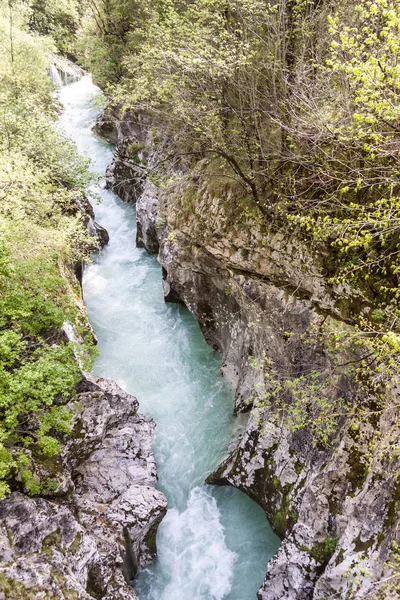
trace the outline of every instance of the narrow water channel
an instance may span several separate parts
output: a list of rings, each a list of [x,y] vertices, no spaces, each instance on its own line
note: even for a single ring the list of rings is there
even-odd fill
[[[232,392],[219,375],[220,357],[207,346],[196,322],[187,310],[179,306],[164,304],[160,268],[156,259],[135,246],[136,225],[134,208],[122,202],[112,193],[99,187],[95,190],[103,201],[95,208],[97,221],[108,229],[111,242],[85,271],[83,288],[90,319],[98,337],[100,356],[95,364],[94,373],[117,381],[122,388],[138,397],[141,412],[150,414],[157,423],[154,447],[159,477],[159,487],[167,496],[169,509],[157,535],[158,559],[141,573],[134,586],[140,600],[254,600],[265,573],[268,560],[280,544],[271,530],[262,510],[242,493],[232,488],[222,488],[204,485],[204,480],[226,454],[228,446],[237,433],[237,422],[232,414]],[[112,148],[90,132],[100,109],[98,100],[102,94],[87,75],[82,80],[61,89],[61,100],[66,108],[60,121],[64,129],[76,142],[81,153],[90,158],[94,172],[102,175],[112,158]]]

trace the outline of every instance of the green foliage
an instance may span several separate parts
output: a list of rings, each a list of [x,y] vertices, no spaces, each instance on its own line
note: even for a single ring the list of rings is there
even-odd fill
[[[84,5],[85,11],[78,37],[77,45],[80,62],[92,72],[95,80],[104,87],[111,82],[117,82],[125,72],[123,60],[127,47],[135,47],[141,43],[142,35],[142,28],[148,21],[153,13],[155,3],[142,0],[85,0]]]
[[[251,400],[255,409],[261,411],[273,407],[273,417],[278,425],[282,424],[291,431],[296,431],[308,428],[312,432],[314,445],[328,446],[335,437],[341,417],[351,411],[354,399],[337,393],[343,374],[341,369],[335,371],[334,366],[328,370],[318,369],[304,369],[302,374],[298,375],[298,365],[282,369],[264,354],[262,361],[256,361],[253,357],[249,358],[250,365],[262,376],[260,380],[254,387],[254,396]]]
[[[393,332],[384,334],[367,329],[366,323],[362,328],[348,326],[331,319],[323,319],[321,323],[312,325],[306,333],[286,336],[295,351],[296,361],[283,364],[268,357],[266,351],[259,360],[249,356],[249,364],[254,370],[258,382],[254,386],[253,395],[249,400],[253,405],[256,412],[269,411],[269,419],[293,432],[306,429],[312,434],[313,445],[325,448],[333,446],[344,433],[361,444],[362,452],[349,459],[349,465],[354,467],[354,479],[364,478],[368,475],[374,454],[394,460],[400,458],[400,435],[397,419],[389,426],[398,404],[392,401],[397,382],[399,346],[398,336]],[[362,425],[372,424],[370,440],[363,439]],[[385,412],[388,421],[384,433],[376,424]],[[313,365],[309,364],[308,346],[313,356]]]
[[[298,345],[315,344],[325,358],[322,365],[303,364],[297,355],[291,364],[276,364],[266,356],[252,364],[262,376],[255,392],[255,409],[264,410],[273,406],[276,423],[294,430],[309,428],[317,445],[333,444],[340,428],[344,428],[357,446],[368,447],[368,455],[352,457],[363,467],[356,480],[367,476],[372,456],[391,461],[400,458],[400,439],[395,392],[400,366],[399,288],[400,266],[400,191],[399,148],[400,86],[400,0],[273,0],[191,0],[152,0],[135,23],[124,0],[101,1],[99,13],[86,25],[82,37],[86,59],[102,84],[109,84],[110,99],[124,109],[146,111],[153,116],[153,140],[168,140],[168,152],[178,166],[177,173],[198,171],[199,160],[210,163],[216,158],[224,163],[225,174],[243,188],[243,197],[252,197],[252,213],[275,227],[282,227],[315,246],[333,290],[332,299],[347,296],[344,318],[353,326],[313,332]],[[329,538],[309,551],[318,561],[326,561],[334,551],[336,540]],[[193,213],[196,194],[185,192],[182,201],[187,213]],[[287,516],[284,508],[278,515],[278,528],[284,530]],[[219,191],[218,197],[232,203],[232,195]],[[383,434],[378,423],[383,415],[387,427]],[[369,431],[377,429],[366,442],[363,426]],[[398,574],[391,584],[398,588]],[[135,1],[135,10],[144,6]],[[290,331],[285,340],[292,343]]]
[[[112,100],[125,109],[146,111],[153,116],[152,129],[153,140],[168,140],[168,151],[183,172],[198,171],[199,161],[210,164],[217,159],[223,166],[225,176],[239,185],[247,207],[234,196],[243,214],[247,210],[316,244],[332,286],[340,286],[350,298],[363,298],[363,303],[354,301],[347,317],[357,328],[349,346],[360,344],[360,353],[371,358],[359,362],[358,380],[366,379],[379,395],[398,374],[400,343],[399,333],[400,219],[399,123],[400,109],[399,67],[400,0],[360,0],[355,7],[353,0],[283,0],[267,2],[259,0],[194,0],[188,4],[177,0],[154,0],[145,4],[139,1],[101,0],[81,35],[86,45],[88,61],[102,83],[108,83]],[[292,399],[292,413],[297,424],[310,422],[309,406],[313,399],[318,418],[325,429],[323,442],[332,435],[339,415],[350,407],[330,407],[325,381],[317,370],[297,378],[287,377],[275,396]],[[197,197],[185,193],[186,211],[191,213]],[[218,197],[232,203],[232,195],[221,191]],[[213,179],[212,169],[204,169],[201,176]]]
[[[216,155],[224,159],[227,175],[238,180],[263,216],[292,224],[329,248],[338,258],[332,280],[346,280],[388,303],[398,298],[399,251],[398,146],[397,142],[399,109],[398,67],[400,2],[362,0],[355,9],[352,2],[297,0],[266,3],[258,0],[195,0],[189,3],[166,0],[157,0],[146,4],[104,0],[86,35],[100,47],[87,53],[94,70],[105,69],[106,55],[113,56],[113,75],[99,72],[99,79],[117,84],[110,88],[114,100],[126,108],[146,108],[155,114],[156,138],[168,137],[170,152],[181,156],[187,167],[202,158]],[[115,53],[109,51],[113,44],[120,45]],[[133,15],[142,15],[135,22]]]
[[[82,8],[81,4],[75,0],[31,0],[30,4],[31,8],[29,19],[29,26],[31,30],[38,33],[43,36],[50,36],[54,41],[59,52],[63,54],[74,54],[75,48],[75,39],[82,15]]]
[[[324,70],[339,98],[335,116],[331,113],[320,126],[324,136],[320,149],[333,155],[329,161],[318,156],[320,173],[328,183],[323,194],[319,190],[317,201],[306,201],[310,210],[306,213],[300,203],[296,204],[297,213],[290,218],[319,239],[327,241],[337,250],[342,266],[339,278],[371,289],[387,302],[398,298],[398,282],[400,241],[397,223],[400,206],[397,138],[399,111],[398,63],[400,19],[400,6],[398,2],[363,0],[350,15],[347,4],[330,17],[330,47]],[[325,114],[330,108],[325,100]]]
[[[74,387],[82,376],[75,356],[76,351],[61,332],[62,325],[67,320],[74,324],[80,334],[89,338],[87,345],[90,355],[92,343],[75,284],[74,266],[87,256],[94,245],[87,233],[80,207],[90,178],[86,163],[77,154],[72,144],[54,129],[53,123],[57,109],[51,81],[48,75],[48,50],[54,48],[53,42],[28,32],[34,27],[42,34],[54,33],[52,27],[59,23],[58,11],[72,13],[75,9],[72,3],[35,2],[32,11],[26,3],[17,0],[0,6],[0,43],[5,50],[0,56],[0,497],[4,497],[11,489],[21,488],[30,494],[36,494],[45,488],[49,490],[57,484],[40,480],[35,464],[60,453],[63,437],[71,431],[72,417],[65,405],[74,395]],[[48,31],[41,30],[39,4],[43,11],[53,10]]]
[[[322,564],[327,564],[334,553],[337,545],[338,539],[334,537],[328,536],[321,542],[315,542],[310,550],[308,547],[301,547],[306,551],[318,562]]]

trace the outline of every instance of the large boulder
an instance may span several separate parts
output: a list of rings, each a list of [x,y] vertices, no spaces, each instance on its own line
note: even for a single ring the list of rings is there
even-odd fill
[[[77,397],[69,406],[75,415],[72,436],[65,444],[61,458],[56,461],[60,475],[60,484],[57,489],[43,497],[30,498],[16,491],[0,503],[0,600],[14,600],[52,598],[71,600],[98,598],[106,600],[131,600],[137,597],[129,583],[135,576],[138,569],[152,559],[155,553],[155,535],[159,524],[166,511],[167,504],[164,495],[156,489],[156,469],[152,446],[155,425],[151,418],[138,414],[138,402],[115,383],[101,378],[87,377],[79,386]]]

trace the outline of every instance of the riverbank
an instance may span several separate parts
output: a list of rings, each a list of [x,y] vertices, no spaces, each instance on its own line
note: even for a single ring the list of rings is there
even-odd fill
[[[168,498],[169,510],[160,527],[157,542],[158,560],[140,575],[135,587],[140,599],[179,599],[194,598],[242,600],[254,598],[263,577],[266,563],[277,548],[278,540],[271,530],[261,509],[237,490],[226,490],[204,485],[204,480],[227,454],[228,446],[240,430],[232,410],[232,390],[219,375],[221,359],[205,342],[198,326],[187,310],[164,302],[161,270],[157,260],[136,246],[135,213],[133,207],[122,202],[108,190],[102,190],[102,203],[96,208],[96,218],[109,229],[110,242],[106,249],[84,273],[84,294],[91,322],[98,336],[100,356],[95,365],[95,373],[115,379],[124,389],[137,395],[142,409],[151,414],[157,424],[154,448],[159,478],[159,486]],[[96,159],[99,171],[103,173],[112,159],[111,148],[93,137],[85,141],[86,147]]]
[[[332,354],[314,333],[326,325],[336,332],[351,331],[349,316],[357,303],[362,307],[367,299],[329,281],[324,272],[324,255],[273,224],[269,227],[244,210],[227,183],[217,185],[215,178],[216,163],[209,166],[215,177],[208,176],[206,160],[191,174],[177,176],[177,182],[160,190],[155,183],[158,164],[162,164],[163,172],[174,169],[161,156],[162,140],[153,145],[151,123],[143,113],[127,112],[122,120],[116,111],[106,112],[98,124],[99,131],[117,141],[117,155],[107,175],[110,187],[123,190],[124,199],[137,203],[139,244],[157,254],[163,270],[165,300],[186,305],[196,317],[209,344],[223,354],[223,372],[235,388],[236,411],[251,411],[246,430],[229,457],[208,480],[213,483],[229,484],[245,491],[262,506],[275,530],[284,541],[271,563],[259,595],[262,600],[318,598],[342,595],[357,598],[376,593],[389,572],[398,541],[396,510],[397,502],[397,460],[384,451],[378,440],[396,436],[397,409],[357,420],[345,418],[346,410],[358,392],[350,372],[337,378],[333,364],[355,360],[340,343]],[[283,395],[283,405],[270,391],[271,387],[282,393],[274,378],[293,372],[291,391],[295,396]],[[318,385],[307,377],[311,373],[318,374]],[[373,397],[364,396],[365,407],[374,402]],[[290,420],[281,418],[287,411]]]
[[[92,598],[132,600],[137,597],[129,583],[141,568],[154,558],[157,526],[166,512],[166,498],[156,487],[156,469],[152,446],[155,424],[150,417],[138,414],[138,401],[111,381],[81,373],[81,369],[89,367],[93,336],[82,300],[79,278],[82,271],[77,253],[74,261],[62,254],[54,262],[54,248],[50,243],[53,222],[41,217],[40,225],[47,235],[41,238],[42,246],[33,245],[30,249],[30,261],[40,251],[44,257],[34,278],[25,280],[23,292],[14,293],[8,278],[16,289],[21,275],[14,267],[7,272],[7,287],[2,287],[3,319],[11,314],[19,317],[18,330],[24,330],[37,363],[27,372],[27,356],[14,354],[14,361],[25,373],[22,393],[12,380],[12,369],[3,370],[1,391],[3,399],[16,397],[16,409],[22,399],[19,432],[24,432],[24,423],[30,426],[30,438],[23,439],[26,457],[23,461],[17,445],[22,439],[15,438],[11,451],[17,467],[9,474],[2,468],[10,492],[0,502],[0,599],[5,600],[48,599],[85,600]],[[107,243],[107,232],[95,223],[93,210],[86,198],[87,189],[74,191],[71,214],[57,186],[45,189],[51,197],[54,214],[76,234],[75,243],[86,240],[92,251]],[[68,126],[76,121],[73,106],[67,103],[60,120],[68,137],[74,137]],[[75,156],[67,138],[51,129],[49,135],[64,145],[67,157]],[[46,365],[39,349],[51,340],[49,352],[56,353],[54,364]],[[45,274],[48,278],[45,291],[37,287],[36,296],[30,300],[31,287],[38,286]],[[37,436],[31,428],[42,418],[47,428]],[[1,357],[7,347],[7,330],[2,332]],[[33,399],[38,397],[46,404],[47,414]],[[74,84],[77,90],[88,81],[87,76]],[[92,93],[84,97],[90,114]],[[65,315],[60,311],[60,298],[66,306]],[[34,226],[30,234],[32,243],[37,232]],[[40,434],[47,445],[40,446]],[[86,135],[91,137],[89,120]],[[44,326],[45,340],[39,337]],[[31,313],[27,311],[28,299],[31,303]],[[92,242],[99,234],[101,243]],[[27,407],[32,414],[27,422]],[[83,344],[86,336],[92,343]],[[10,390],[3,388],[11,381]],[[21,250],[14,239],[13,246]],[[92,192],[98,187],[94,181]]]

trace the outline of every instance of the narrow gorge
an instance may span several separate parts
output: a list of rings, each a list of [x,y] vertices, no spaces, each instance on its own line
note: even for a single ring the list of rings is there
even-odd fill
[[[151,174],[160,162],[160,151],[154,147],[149,119],[145,114],[128,112],[121,118],[117,110],[107,110],[98,121],[96,131],[117,145],[116,156],[107,174],[108,186],[117,191],[126,202],[137,203],[137,245],[157,254],[162,267],[165,301],[186,305],[197,319],[208,343],[223,355],[222,372],[235,390],[235,413],[250,413],[245,430],[230,455],[208,478],[209,483],[233,486],[245,492],[263,508],[275,531],[284,541],[269,564],[266,578],[257,596],[262,600],[345,597],[375,597],[375,588],[385,576],[392,542],[397,539],[397,515],[398,489],[394,475],[397,467],[378,451],[371,459],[370,450],[377,429],[384,433],[396,426],[397,412],[384,414],[379,422],[365,422],[352,430],[343,420],[341,436],[327,447],[315,443],[312,427],[291,428],[280,424],[279,407],[256,402],[265,389],[265,370],[273,363],[283,371],[297,366],[299,377],[305,368],[319,369],[329,375],[331,359],[322,346],[311,337],[312,343],[303,340],[316,328],[327,322],[336,327],[347,327],[354,304],[369,304],[363,293],[349,295],[345,286],[331,284],[324,274],[326,256],[307,248],[302,240],[247,215],[243,218],[241,207],[226,207],[203,166],[196,175],[186,177],[166,191],[158,189]],[[325,392],[328,402],[337,403],[357,392],[351,377],[344,376],[328,385]],[[229,186],[222,186],[222,193],[229,194]]]
[[[0,600],[397,600],[400,596],[400,174],[399,166],[400,80],[400,0],[265,0],[5,0],[0,3]]]
[[[152,415],[157,425],[154,449],[158,469],[159,487],[167,497],[169,510],[161,525],[157,541],[158,559],[154,568],[141,574],[135,586],[140,599],[193,597],[240,600],[254,596],[262,580],[266,563],[278,546],[278,540],[270,529],[262,512],[255,504],[235,490],[220,490],[203,485],[206,477],[223,457],[238,428],[232,413],[232,394],[219,376],[219,359],[202,339],[200,331],[187,311],[164,304],[160,265],[135,245],[135,214],[132,206],[125,205],[110,191],[100,190],[102,203],[96,207],[96,218],[108,229],[110,243],[85,271],[83,281],[84,296],[91,321],[97,336],[100,356],[95,365],[95,373],[114,380],[127,391],[139,397],[141,410]],[[93,103],[99,92],[86,77],[81,81],[63,89],[61,99],[66,108],[61,120],[66,132],[77,142],[79,150],[90,157],[97,172],[103,175],[112,158],[112,149],[90,133],[98,111]]]

